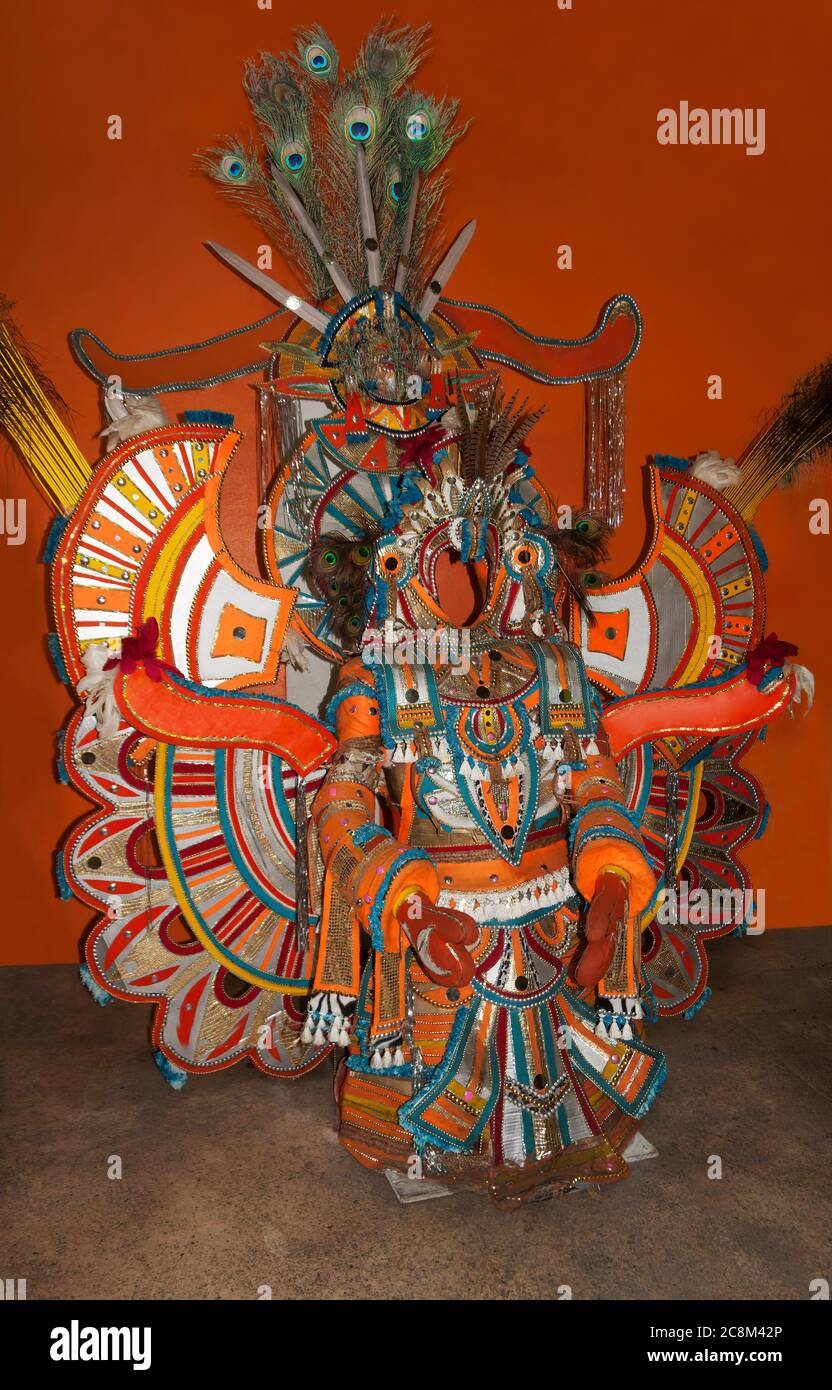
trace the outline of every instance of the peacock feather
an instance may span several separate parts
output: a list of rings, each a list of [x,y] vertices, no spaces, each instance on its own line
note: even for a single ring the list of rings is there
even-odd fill
[[[322,214],[309,111],[313,104],[304,73],[297,70],[287,59],[262,53],[245,65],[243,84],[260,128],[269,175],[263,177],[264,186],[281,229],[279,241],[289,257],[298,267],[317,298],[324,298],[332,291],[328,272],[303,234],[274,175],[274,169],[287,179],[314,221],[320,223]]]
[[[310,549],[305,571],[314,592],[328,604],[333,634],[346,650],[356,650],[366,623],[367,600],[370,590],[371,570],[375,533],[368,532],[360,536],[345,537],[336,535],[324,535],[315,540]]]
[[[779,484],[788,484],[832,447],[832,359],[827,359],[798,380],[776,411],[747,446],[737,461],[741,471],[740,481],[725,489],[724,494],[746,520],[752,518],[761,501]]]
[[[406,295],[415,299],[424,288],[430,268],[435,263],[443,216],[446,180],[444,175],[435,175],[435,170],[468,128],[468,124],[457,125],[458,102],[448,98],[436,100],[420,92],[408,92],[399,104],[395,130],[397,151],[396,157],[401,177],[401,209],[406,208],[415,172],[419,171],[421,182],[405,289]],[[403,222],[403,210],[399,224]]]
[[[351,69],[343,70],[336,47],[318,25],[297,30],[294,50],[279,55],[263,54],[245,65],[243,82],[258,128],[262,148],[259,152],[239,140],[228,140],[196,157],[199,163],[229,197],[252,215],[302,274],[313,298],[323,300],[333,293],[333,281],[324,259],[333,257],[359,292],[369,284],[357,192],[356,149],[363,148],[375,213],[383,282],[392,283],[402,246],[410,194],[418,170],[420,183],[404,293],[414,297],[428,279],[443,199],[443,178],[433,173],[465,128],[457,124],[457,102],[410,90],[408,84],[425,55],[429,27],[395,26],[385,18],[364,38]],[[286,180],[319,233],[327,257],[321,255],[289,206],[281,178]]]
[[[295,35],[296,43],[295,53],[287,56],[287,60],[296,66],[304,79],[313,79],[320,87],[333,87],[337,85],[339,73],[339,60],[337,50],[323,29],[317,25],[297,30]]]
[[[265,175],[254,146],[232,137],[198,153],[195,158],[197,163],[219,187],[224,195],[250,215],[270,240],[283,246],[288,257],[297,264],[302,274],[311,280],[319,267],[308,246],[275,198],[270,181]]]

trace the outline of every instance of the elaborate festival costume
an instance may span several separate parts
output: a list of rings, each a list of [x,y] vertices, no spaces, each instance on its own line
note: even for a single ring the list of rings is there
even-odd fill
[[[626,1175],[623,1152],[665,1077],[662,1055],[645,1040],[645,1020],[695,1011],[707,996],[706,940],[742,927],[733,914],[695,926],[656,911],[683,872],[690,886],[736,893],[749,885],[737,851],[764,823],[759,787],[741,760],[766,723],[812,686],[807,672],[782,660],[795,649],[764,636],[763,549],[748,523],[760,499],[830,439],[829,370],[806,380],[739,461],[658,457],[648,466],[651,534],[642,563],[618,580],[600,572],[608,527],[621,519],[624,371],[640,344],[640,314],[629,295],[611,299],[586,339],[537,338],[489,306],[447,299],[443,290],[474,229],[470,223],[437,261],[441,184],[434,171],[458,135],[455,104],[409,90],[425,33],[379,27],[346,75],[322,31],[300,33],[295,53],[250,64],[244,79],[265,142],[265,164],[236,141],[201,156],[203,165],[294,259],[307,279],[304,299],[221,248],[213,249],[288,310],[207,343],[143,357],[118,357],[85,330],[72,335],[80,359],[105,387],[115,448],[92,468],[76,451],[8,328],[3,343],[3,415],[30,471],[60,512],[49,544],[58,664],[86,703],[72,713],[62,742],[61,773],[99,807],[71,833],[58,859],[60,884],[101,913],[86,942],[85,980],[98,999],[154,1000],[157,1061],[172,1085],[247,1058],[271,1076],[296,1077],[344,1048],[338,1083],[342,1143],[362,1164],[405,1170],[486,1190],[500,1203]],[[155,396],[263,370],[258,438],[265,504],[261,577],[245,573],[227,551],[218,501],[238,437],[227,418],[196,410],[173,426],[154,416]],[[502,365],[545,385],[585,384],[588,508],[571,516],[553,505],[531,467],[527,436],[537,417],[505,397],[495,372]],[[449,555],[465,567],[481,597],[478,614],[460,630],[442,604]],[[332,676],[324,719],[309,689]]]

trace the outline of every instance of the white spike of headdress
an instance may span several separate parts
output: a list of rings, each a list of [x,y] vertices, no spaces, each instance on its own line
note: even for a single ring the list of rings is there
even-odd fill
[[[476,219],[472,219],[464,226],[439,264],[431,278],[420,302],[417,307],[417,314],[426,321],[432,312],[450,277],[461,259],[476,230]]]
[[[224,263],[275,300],[310,324],[321,332],[325,332],[329,324],[329,319],[326,314],[295,294],[235,253],[214,242],[207,241],[203,244],[210,250]]]
[[[319,230],[286,176],[273,162],[270,170],[290,210],[326,267],[339,294],[346,304],[356,296],[356,291],[338,261],[327,251]]]
[[[368,270],[368,281],[370,288],[379,286],[381,275],[381,262],[377,235],[375,213],[373,204],[365,153],[362,145],[357,145],[356,152],[357,187],[363,240]]]
[[[403,294],[409,265],[409,258],[413,235],[421,178],[420,171],[416,169],[413,176],[409,198],[401,248],[399,256],[394,287],[395,291]]]

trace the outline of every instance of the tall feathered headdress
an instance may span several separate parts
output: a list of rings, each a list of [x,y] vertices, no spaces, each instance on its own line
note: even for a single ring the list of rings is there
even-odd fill
[[[383,19],[364,40],[351,67],[343,65],[329,36],[317,26],[299,31],[294,48],[278,55],[262,54],[244,67],[244,85],[256,121],[253,135],[219,141],[197,159],[227,195],[255,218],[274,247],[295,265],[303,284],[298,293],[235,253],[210,241],[205,244],[222,260],[281,306],[280,311],[246,327],[163,353],[116,355],[85,329],[71,335],[79,359],[100,382],[118,370],[127,392],[145,394],[201,388],[278,366],[281,376],[310,373],[331,384],[336,407],[345,413],[345,458],[352,446],[383,436],[415,436],[444,414],[450,403],[450,383],[468,369],[509,368],[543,385],[585,384],[592,427],[587,436],[593,506],[615,498],[623,459],[623,372],[641,342],[641,320],[636,304],[627,294],[608,300],[592,332],[576,340],[533,334],[487,303],[449,298],[445,290],[475,230],[473,219],[446,244],[441,227],[445,157],[464,131],[455,99],[425,95],[412,81],[426,48],[427,28],[398,27]],[[390,466],[390,452],[382,448],[372,457],[375,466]]]
[[[226,194],[249,211],[295,263],[313,299],[323,302],[335,293],[347,304],[360,292],[385,285],[413,301],[428,288],[430,250],[440,223],[444,178],[434,172],[465,128],[457,123],[458,103],[445,97],[437,100],[406,86],[424,55],[428,28],[395,27],[383,19],[362,43],[352,68],[343,72],[334,46],[320,27],[300,31],[294,51],[277,57],[265,53],[246,65],[243,82],[259,128],[260,144],[227,139],[197,158]],[[303,307],[293,302],[290,306],[303,317]]]

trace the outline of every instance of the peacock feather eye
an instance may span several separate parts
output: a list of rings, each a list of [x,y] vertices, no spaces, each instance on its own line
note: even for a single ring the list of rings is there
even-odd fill
[[[220,163],[220,169],[225,178],[233,182],[240,182],[246,179],[248,172],[246,162],[237,155],[230,154],[223,157]]]
[[[371,108],[364,106],[354,106],[347,114],[345,120],[345,129],[348,139],[355,144],[365,144],[371,141],[374,137],[376,129],[376,116]]]
[[[431,129],[430,117],[425,110],[418,110],[410,115],[406,121],[405,130],[408,139],[414,142],[421,142],[429,137]]]
[[[599,586],[602,582],[602,577],[598,572],[592,571],[588,571],[583,574],[582,579],[584,586],[589,588]]]
[[[349,598],[345,595],[341,595],[337,601],[337,605],[339,608],[343,608],[347,607],[349,603]]]
[[[305,49],[304,61],[308,70],[317,75],[324,75],[329,71],[332,65],[332,59],[330,54],[322,45],[312,44]]]
[[[322,563],[329,568],[334,568],[338,562],[338,556],[336,552],[332,550],[327,550],[322,557]]]
[[[357,615],[353,615],[349,618],[347,626],[354,631],[359,629],[362,625],[361,619]]]
[[[351,558],[353,562],[361,566],[365,566],[369,564],[372,554],[370,546],[365,543],[360,543],[351,550]]]
[[[401,201],[403,193],[403,186],[400,166],[396,164],[389,169],[387,183],[387,193],[388,201],[394,206],[398,206]]]
[[[291,174],[298,174],[306,164],[307,158],[305,147],[298,142],[290,142],[283,145],[280,152],[280,160],[283,167]]]
[[[341,590],[341,585],[339,581],[331,581],[328,586],[328,593],[334,597],[340,594]]]
[[[576,522],[575,530],[581,532],[587,532],[591,529],[589,521],[587,519],[583,519]]]

